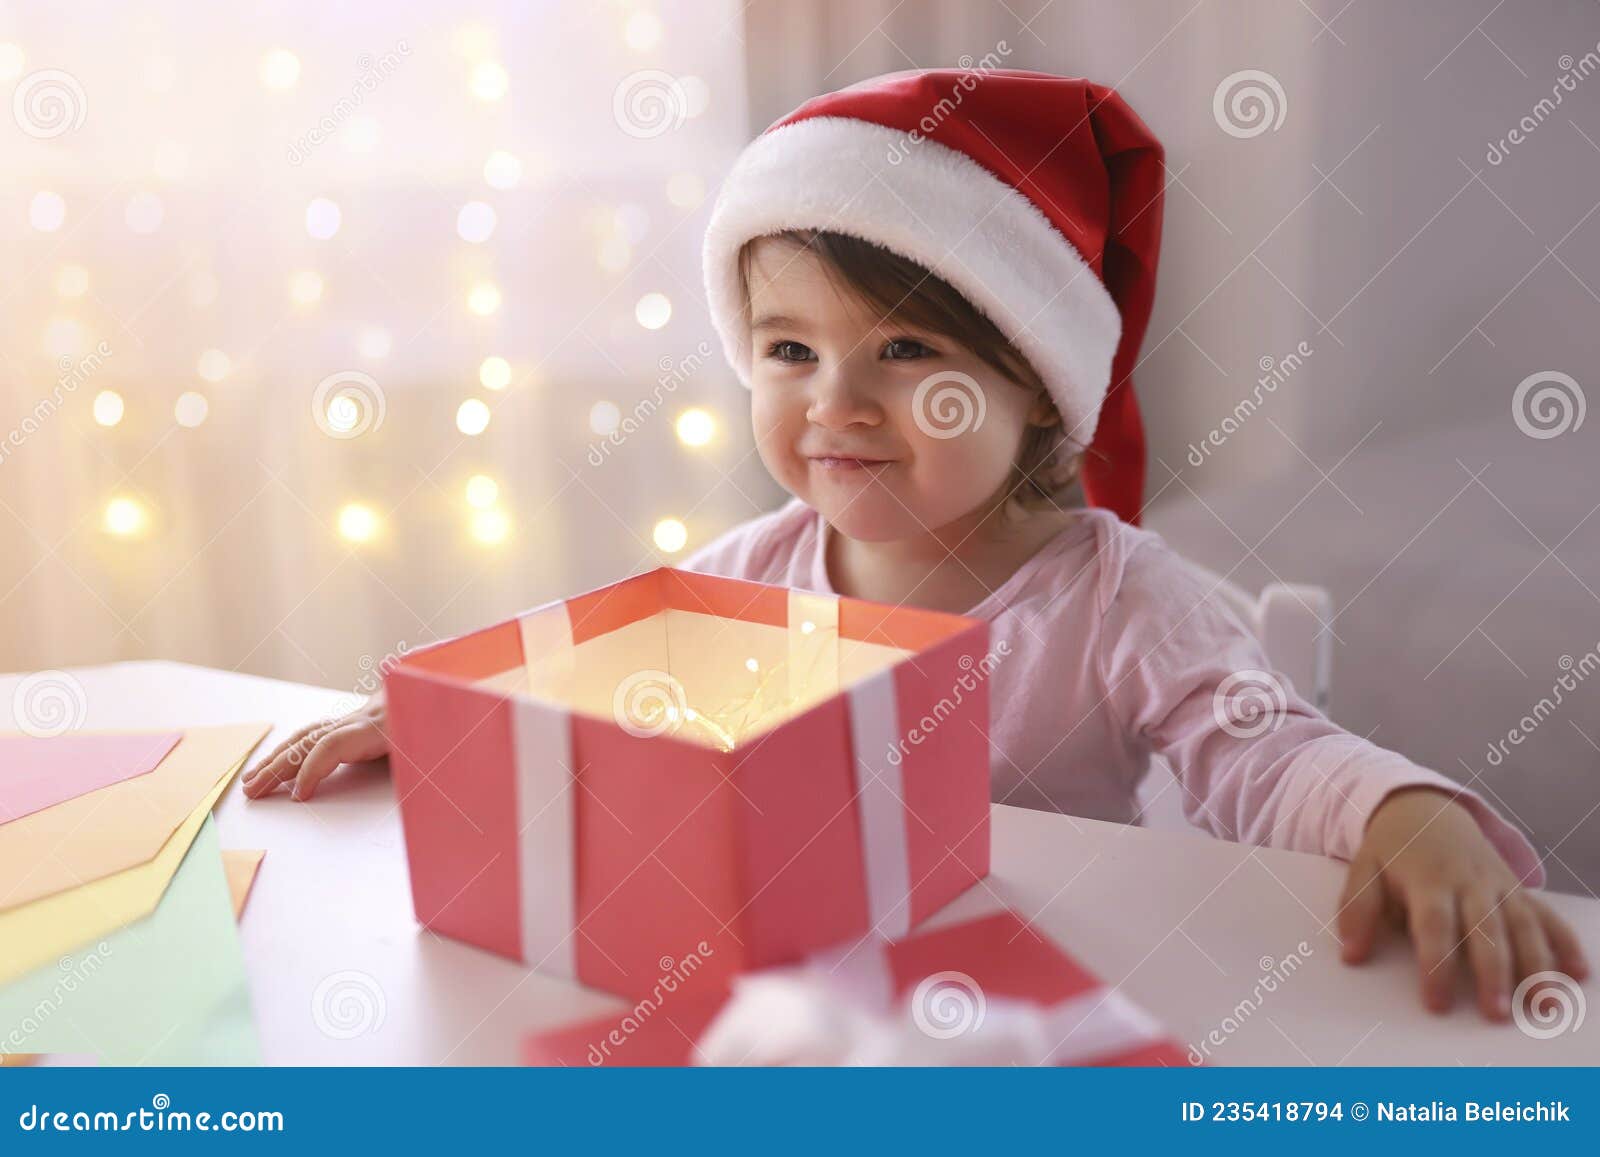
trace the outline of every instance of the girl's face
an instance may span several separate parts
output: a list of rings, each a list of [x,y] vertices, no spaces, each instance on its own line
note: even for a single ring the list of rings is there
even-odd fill
[[[791,242],[763,238],[753,246],[750,273],[753,423],[759,454],[772,476],[845,535],[862,541],[890,541],[930,533],[998,500],[1008,481],[1030,421],[1048,421],[1050,406],[952,340],[877,316],[865,302],[836,285],[815,253]]]

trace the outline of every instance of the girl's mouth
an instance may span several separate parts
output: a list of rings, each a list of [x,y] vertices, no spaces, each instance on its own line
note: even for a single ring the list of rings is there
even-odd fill
[[[893,460],[883,460],[824,456],[810,458],[811,462],[829,471],[850,472],[876,470],[893,464]]]

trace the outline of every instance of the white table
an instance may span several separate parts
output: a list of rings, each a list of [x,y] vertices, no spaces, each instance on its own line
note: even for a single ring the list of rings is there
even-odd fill
[[[935,918],[942,923],[1009,903],[1169,1026],[1180,1040],[1197,1045],[1216,1029],[1225,1039],[1208,1053],[1216,1064],[1600,1064],[1600,1007],[1576,1030],[1545,1041],[1479,1017],[1464,977],[1455,1010],[1441,1017],[1422,1009],[1410,951],[1391,933],[1377,960],[1359,968],[1342,965],[1330,920],[1342,880],[1342,864],[1318,858],[997,805],[994,811],[992,876]],[[383,763],[342,768],[304,805],[283,794],[252,802],[234,785],[216,810],[223,847],[268,849],[240,926],[264,1060],[273,1064],[512,1064],[526,1031],[622,1008],[617,999],[543,977],[501,958],[420,929],[413,916],[399,818]],[[348,699],[349,693],[168,662],[136,662],[73,670],[87,691],[89,728],[164,728],[258,720],[276,725],[259,752]],[[382,1021],[348,1039],[321,1030],[312,1006],[320,985],[382,1009]],[[1600,901],[1552,893],[1549,901],[1576,926],[1592,962],[1600,962]],[[8,703],[20,676],[0,676],[0,703]],[[1273,972],[1287,977],[1268,993],[1259,982]]]

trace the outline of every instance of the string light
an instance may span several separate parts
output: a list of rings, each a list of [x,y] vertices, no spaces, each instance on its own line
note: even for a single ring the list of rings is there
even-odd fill
[[[339,206],[330,199],[318,197],[308,204],[305,215],[305,223],[308,234],[314,239],[323,240],[331,239],[339,230],[342,220],[342,214]]]
[[[189,391],[180,395],[174,405],[174,417],[179,425],[186,428],[195,428],[202,424],[208,415],[209,407],[207,399],[198,392]]]
[[[223,381],[231,371],[231,359],[222,351],[214,348],[203,351],[197,362],[197,373],[205,381],[215,383]]]
[[[508,536],[510,528],[510,520],[502,510],[476,510],[472,515],[470,526],[472,536],[482,544],[493,545],[504,541]]]
[[[490,476],[478,474],[469,478],[465,490],[466,500],[470,506],[480,509],[490,509],[498,499],[499,489],[498,485]]]
[[[509,82],[508,74],[500,64],[494,61],[483,61],[474,66],[471,74],[470,87],[472,94],[479,99],[488,102],[498,101],[505,95]]]
[[[479,381],[484,388],[494,391],[504,390],[510,383],[512,376],[512,369],[506,358],[492,356],[484,359],[479,368]]]
[[[494,209],[486,203],[479,201],[472,201],[464,205],[458,213],[457,226],[458,235],[464,240],[474,244],[482,243],[488,239],[494,231],[497,221]]]
[[[694,209],[702,203],[705,196],[705,184],[698,174],[691,172],[684,172],[671,175],[666,184],[666,196],[669,202],[676,207],[684,209]]]
[[[493,188],[500,190],[508,190],[517,186],[522,178],[522,163],[516,156],[508,152],[497,150],[490,155],[484,165],[483,176],[486,183]]]
[[[363,330],[358,339],[357,348],[360,356],[370,359],[380,359],[385,357],[391,352],[392,342],[390,334],[382,328],[373,327]]]
[[[66,205],[64,199],[53,191],[41,190],[31,199],[29,207],[29,221],[33,228],[41,232],[53,232],[59,229],[66,219]]]
[[[376,149],[381,135],[378,121],[372,116],[365,114],[357,114],[346,121],[340,133],[346,150],[355,153],[371,153]]]
[[[75,265],[62,266],[58,272],[55,284],[57,291],[62,297],[73,298],[81,297],[87,292],[89,283],[88,273],[83,267]]]
[[[638,52],[649,52],[660,44],[663,29],[660,19],[654,12],[647,9],[641,9],[631,14],[624,25],[624,39],[630,48]]]
[[[25,56],[21,48],[13,43],[5,42],[0,44],[0,81],[9,81],[21,75],[25,62]]]
[[[485,282],[474,286],[468,296],[468,306],[471,312],[479,316],[490,316],[498,310],[502,300],[499,288],[493,284]]]
[[[609,436],[619,427],[621,419],[620,410],[615,404],[609,401],[600,401],[591,407],[589,421],[591,432],[601,436]]]
[[[678,439],[687,446],[700,447],[708,444],[715,435],[716,425],[714,417],[706,410],[699,408],[685,410],[678,418],[675,426]]]
[[[156,194],[148,192],[140,192],[131,197],[125,208],[125,221],[130,230],[144,236],[158,231],[164,216],[164,207],[162,201]]]
[[[302,271],[293,275],[290,280],[290,298],[297,306],[308,307],[317,303],[322,296],[324,285],[320,275],[312,271]]]
[[[259,71],[261,81],[267,88],[281,91],[294,87],[300,75],[300,62],[294,53],[282,48],[277,48],[266,53],[261,60]]]
[[[653,537],[656,546],[665,553],[673,554],[681,551],[687,542],[687,529],[680,520],[673,518],[666,518],[657,522],[654,528]]]
[[[155,149],[152,155],[152,169],[161,180],[173,183],[181,181],[186,174],[188,165],[188,153],[182,145],[174,141],[162,141]]]
[[[600,242],[597,254],[597,263],[604,272],[615,274],[620,273],[627,269],[632,259],[632,248],[624,237],[609,235]]]
[[[709,103],[709,88],[703,79],[695,75],[683,75],[677,79],[685,98],[685,113],[688,118],[694,118],[703,114]]]
[[[664,293],[652,292],[646,294],[639,299],[635,307],[635,317],[639,325],[648,330],[658,330],[665,326],[670,319],[672,310],[671,303]]]
[[[88,343],[83,326],[73,318],[54,318],[45,326],[43,347],[50,356],[56,358],[81,356]]]
[[[462,402],[456,414],[456,424],[459,431],[467,436],[477,436],[484,432],[489,424],[491,415],[489,408],[482,400],[473,398]]]
[[[378,516],[371,508],[359,503],[349,503],[340,510],[338,517],[338,530],[341,536],[348,541],[356,543],[370,542],[378,532],[380,524]]]
[[[107,389],[98,393],[92,404],[92,411],[94,419],[99,425],[109,428],[117,425],[123,418],[125,409],[124,400],[118,392]]]
[[[118,496],[108,502],[103,515],[102,525],[107,532],[119,537],[131,537],[140,533],[145,527],[147,520],[146,513],[142,505],[135,500],[125,496]]]

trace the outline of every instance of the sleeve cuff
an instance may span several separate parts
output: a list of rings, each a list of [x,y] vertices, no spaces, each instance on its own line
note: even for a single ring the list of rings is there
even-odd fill
[[[1465,806],[1491,844],[1524,886],[1532,888],[1542,887],[1546,881],[1546,872],[1533,846],[1520,830],[1506,820],[1476,792],[1441,774],[1419,766],[1385,775],[1365,776],[1358,790],[1352,794],[1347,816],[1344,844],[1349,849],[1348,859],[1361,844],[1369,818],[1387,796],[1402,788],[1424,786],[1436,788]]]

